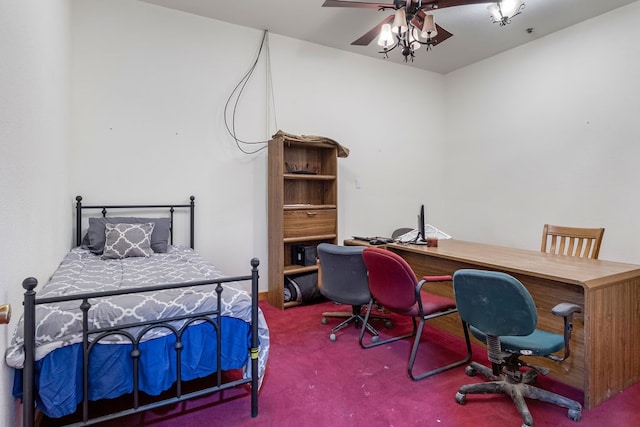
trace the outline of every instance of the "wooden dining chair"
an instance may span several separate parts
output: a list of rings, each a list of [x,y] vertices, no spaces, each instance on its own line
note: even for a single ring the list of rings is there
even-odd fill
[[[541,251],[549,253],[579,257],[584,258],[598,259],[599,252],[605,228],[587,228],[560,226],[545,224],[543,228]]]

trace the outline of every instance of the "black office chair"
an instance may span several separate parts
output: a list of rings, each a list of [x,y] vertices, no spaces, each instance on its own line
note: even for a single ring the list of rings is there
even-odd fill
[[[322,324],[326,324],[329,317],[347,318],[342,322],[333,328],[330,335],[330,341],[336,341],[336,332],[352,324],[357,327],[364,324],[366,329],[375,337],[379,336],[377,330],[367,322],[365,322],[361,313],[363,306],[369,303],[370,297],[367,270],[362,258],[363,246],[342,246],[326,243],[320,243],[317,247],[317,253],[320,260],[321,278],[320,292],[328,299],[338,304],[347,304],[352,306],[351,312],[323,312]],[[389,318],[373,316],[369,320],[382,320],[388,328],[392,326]]]
[[[468,363],[471,358],[471,346],[468,331],[464,329],[466,345],[466,355],[461,360],[417,374],[413,373],[415,360],[426,320],[442,316],[453,314],[457,311],[455,303],[452,299],[426,292],[423,288],[431,282],[451,281],[451,276],[425,276],[419,282],[414,272],[408,263],[401,257],[395,253],[388,250],[371,247],[366,247],[363,252],[363,258],[369,272],[369,287],[372,295],[365,318],[367,322],[375,300],[385,308],[398,315],[410,317],[412,321],[412,331],[406,334],[393,336],[384,340],[374,340],[370,343],[364,343],[364,329],[361,329],[359,340],[361,347],[368,348],[386,344],[403,339],[413,337],[413,343],[407,367],[408,376],[414,381],[423,379],[458,366]]]
[[[453,276],[454,293],[459,314],[466,330],[467,325],[475,337],[487,344],[488,358],[491,362],[492,369],[472,361],[466,369],[467,375],[472,376],[479,372],[492,381],[461,386],[456,394],[456,401],[463,406],[466,402],[467,394],[477,394],[500,393],[510,395],[524,421],[523,427],[533,426],[533,420],[524,398],[531,398],[551,403],[568,409],[568,417],[576,422],[581,419],[581,404],[566,397],[529,385],[536,381],[537,373],[548,374],[547,368],[530,365],[519,359],[520,355],[541,356],[560,362],[570,356],[569,344],[571,335],[573,313],[582,311],[578,305],[569,303],[560,303],[553,308],[552,313],[564,317],[564,334],[557,334],[537,329],[537,312],[533,299],[522,283],[515,278],[505,273],[480,270],[463,269],[455,272]],[[553,355],[564,349],[564,356]],[[530,367],[523,372],[520,367]]]

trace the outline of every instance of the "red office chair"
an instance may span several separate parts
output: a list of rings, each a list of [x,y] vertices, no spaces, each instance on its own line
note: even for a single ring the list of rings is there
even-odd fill
[[[466,343],[467,353],[464,359],[417,375],[412,372],[425,321],[437,317],[443,316],[457,312],[455,301],[449,298],[443,297],[423,291],[422,287],[429,282],[452,281],[451,276],[425,276],[419,282],[414,272],[407,262],[397,254],[384,249],[369,247],[363,250],[363,258],[369,273],[369,285],[371,296],[364,322],[366,324],[375,300],[379,304],[395,314],[412,317],[413,329],[411,333],[380,341],[376,336],[369,345],[364,343],[365,327],[361,329],[359,340],[361,346],[365,349],[415,336],[408,364],[408,374],[412,380],[420,380],[458,366],[468,363],[471,358],[471,346],[468,331],[463,327]],[[415,319],[420,319],[418,324]]]

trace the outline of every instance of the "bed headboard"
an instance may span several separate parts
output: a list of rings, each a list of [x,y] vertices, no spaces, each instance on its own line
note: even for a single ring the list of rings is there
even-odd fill
[[[129,209],[127,210],[166,209],[169,211],[170,223],[170,244],[173,244],[173,225],[174,213],[176,209],[189,209],[190,235],[190,248],[194,250],[194,220],[195,196],[190,196],[190,204],[147,205],[82,205],[82,196],[77,195],[76,198],[76,245],[79,246],[82,244],[82,219],[84,210],[100,210],[103,217],[106,217],[108,210]]]

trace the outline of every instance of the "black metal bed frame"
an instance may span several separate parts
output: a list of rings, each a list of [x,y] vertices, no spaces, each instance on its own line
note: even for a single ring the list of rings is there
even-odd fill
[[[251,417],[258,416],[258,388],[259,384],[258,371],[258,270],[259,260],[255,257],[251,261],[251,275],[227,277],[210,280],[184,283],[164,284],[124,290],[87,293],[61,297],[36,298],[37,279],[31,277],[24,280],[22,285],[25,290],[24,297],[24,344],[25,358],[23,372],[23,426],[33,427],[35,418],[35,317],[37,305],[67,301],[80,301],[79,306],[83,316],[83,384],[82,421],[70,424],[72,426],[89,425],[173,404],[245,384],[251,384]],[[120,295],[178,288],[188,286],[201,286],[216,284],[217,308],[211,311],[152,321],[133,323],[116,327],[89,329],[88,322],[88,312],[91,307],[90,299]],[[119,335],[127,337],[133,346],[131,356],[133,363],[133,402],[131,408],[94,418],[89,418],[88,381],[88,364],[90,352],[99,341],[109,335]],[[251,363],[251,377],[222,383],[221,358],[221,295],[224,282],[251,281],[252,304],[251,315],[251,347],[248,351]],[[139,404],[140,392],[138,383],[139,347],[140,342],[145,333],[154,328],[165,328],[175,335],[176,371],[175,396],[145,404]],[[182,333],[195,322],[208,322],[213,326],[217,339],[217,349],[216,354],[218,370],[216,374],[216,382],[213,386],[188,393],[182,393],[181,365]],[[100,209],[105,217],[108,209],[169,209],[171,229],[170,243],[173,244],[173,216],[175,208],[189,208],[190,220],[190,248],[194,248],[194,196],[190,196],[190,204],[158,205],[124,205],[82,206],[82,196],[76,196],[76,244],[81,245],[81,223],[83,209]],[[125,329],[133,327],[143,327],[135,336]],[[177,328],[169,323],[182,320],[187,320],[182,327]]]

